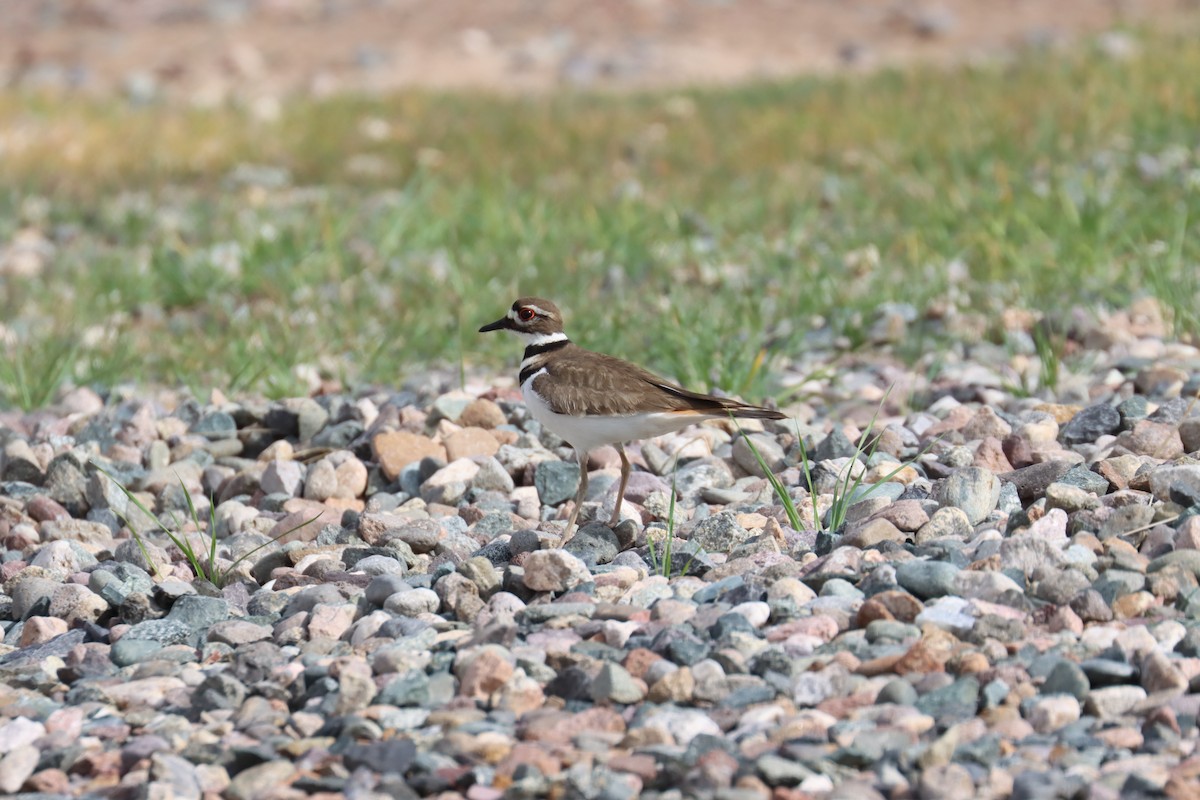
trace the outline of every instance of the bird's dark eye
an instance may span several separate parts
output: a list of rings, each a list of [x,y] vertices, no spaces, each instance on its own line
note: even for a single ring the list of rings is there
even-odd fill
[[[518,311],[518,318],[523,321],[530,321],[536,316],[536,312],[532,308],[524,307]]]

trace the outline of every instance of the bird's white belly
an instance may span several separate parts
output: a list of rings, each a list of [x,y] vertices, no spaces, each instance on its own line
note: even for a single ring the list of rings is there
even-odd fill
[[[586,452],[607,444],[614,444],[658,436],[679,430],[704,418],[696,415],[684,415],[656,412],[609,417],[597,416],[576,416],[554,413],[532,386],[540,371],[522,385],[523,396],[530,413],[546,428],[579,450]]]

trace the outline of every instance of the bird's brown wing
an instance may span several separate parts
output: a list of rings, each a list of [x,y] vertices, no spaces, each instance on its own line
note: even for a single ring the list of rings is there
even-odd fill
[[[767,418],[782,418],[778,413],[728,400],[690,391],[670,383],[638,366],[605,354],[595,353],[573,345],[563,349],[546,365],[547,375],[536,378],[532,386],[556,413],[577,416],[596,414],[603,415],[626,415],[647,412],[672,412],[719,416],[729,412],[741,416],[751,409],[775,416]]]

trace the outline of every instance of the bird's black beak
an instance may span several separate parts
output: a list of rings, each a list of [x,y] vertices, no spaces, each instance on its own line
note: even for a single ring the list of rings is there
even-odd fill
[[[489,324],[482,326],[479,330],[479,332],[489,332],[497,330],[507,329],[511,326],[511,322],[509,318],[505,316]]]

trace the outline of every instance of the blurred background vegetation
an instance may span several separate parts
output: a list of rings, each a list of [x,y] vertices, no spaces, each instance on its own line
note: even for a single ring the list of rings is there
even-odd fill
[[[470,90],[290,97],[270,114],[238,102],[202,109],[179,103],[12,91],[0,95],[0,406],[39,407],[63,384],[153,384],[281,396],[306,393],[321,379],[392,386],[428,368],[501,375],[516,362],[514,342],[474,334],[520,294],[548,295],[564,307],[571,336],[587,346],[635,359],[688,385],[758,396],[778,389],[772,378],[808,348],[880,348],[909,363],[956,343],[1006,340],[1006,309],[1067,321],[1069,310],[1119,307],[1147,294],[1163,301],[1176,337],[1200,336],[1197,227],[1200,208],[1200,41],[1189,35],[1138,31],[1120,58],[1090,39],[1064,52],[1033,52],[988,66],[930,66],[747,83],[725,88],[506,95]]]

